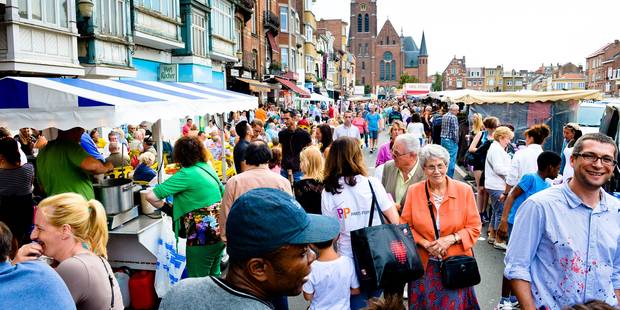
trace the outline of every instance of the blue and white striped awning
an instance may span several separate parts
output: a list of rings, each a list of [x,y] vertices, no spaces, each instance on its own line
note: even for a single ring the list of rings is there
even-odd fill
[[[258,105],[258,98],[248,95],[215,88],[199,83],[188,83],[124,80],[77,79],[25,77],[5,77],[0,80],[0,126],[6,126],[12,129],[27,127],[41,129],[53,127],[61,129],[76,127],[94,128],[99,127],[111,127],[129,123],[136,124],[142,121],[154,122],[160,119],[176,119],[191,115],[199,115],[256,109]]]

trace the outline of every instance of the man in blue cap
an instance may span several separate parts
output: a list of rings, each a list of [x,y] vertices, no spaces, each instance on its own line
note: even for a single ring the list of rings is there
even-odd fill
[[[294,296],[300,294],[310,272],[310,266],[316,257],[309,244],[335,239],[339,231],[339,224],[337,220],[326,216],[307,214],[291,194],[271,188],[257,188],[246,193],[235,201],[230,211],[226,225],[227,235],[227,249],[230,259],[230,266],[226,276],[222,279],[211,277],[185,279],[176,284],[163,299],[159,309],[274,309],[270,300],[282,296]]]

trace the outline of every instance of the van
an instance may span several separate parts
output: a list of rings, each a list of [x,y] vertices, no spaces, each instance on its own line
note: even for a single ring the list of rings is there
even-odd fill
[[[609,136],[614,140],[620,149],[620,128],[619,124],[620,120],[620,103],[610,103],[607,104],[602,118],[600,122],[599,132]],[[614,169],[614,173],[612,178],[605,187],[606,191],[611,193],[616,192],[620,192],[620,169],[617,164]],[[620,154],[618,154],[618,159],[620,159]]]
[[[584,102],[579,105],[578,116],[578,124],[583,134],[599,132],[599,126],[604,112],[607,104],[601,101],[595,102]]]

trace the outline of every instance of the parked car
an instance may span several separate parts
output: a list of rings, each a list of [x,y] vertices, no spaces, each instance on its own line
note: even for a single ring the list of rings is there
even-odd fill
[[[606,107],[606,103],[602,101],[597,101],[595,102],[585,102],[580,104],[578,112],[578,123],[583,134],[597,132],[599,132],[599,126],[601,122],[601,117],[602,117]]]
[[[619,124],[620,120],[620,102],[618,103],[611,103],[607,104],[602,118],[600,122],[599,132],[607,135],[614,139],[620,149],[620,128]],[[620,192],[620,167],[616,166],[613,177],[610,181],[606,186],[606,190],[609,192]],[[618,154],[618,160],[620,160],[620,154]]]

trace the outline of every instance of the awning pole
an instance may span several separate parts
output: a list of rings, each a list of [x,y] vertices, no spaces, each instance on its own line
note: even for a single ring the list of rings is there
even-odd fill
[[[221,129],[221,151],[222,157],[221,161],[222,175],[222,182],[226,184],[227,178],[227,162],[226,149],[225,128],[225,113],[221,113],[219,114],[220,118],[222,131]]]
[[[157,172],[157,179],[159,185],[163,182],[163,171],[165,174],[165,167],[162,166],[164,165],[163,158],[163,145],[162,128],[161,119],[160,119],[155,122],[155,123],[152,129],[156,132],[155,133],[157,140],[157,160],[159,164],[159,168]]]

